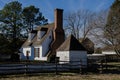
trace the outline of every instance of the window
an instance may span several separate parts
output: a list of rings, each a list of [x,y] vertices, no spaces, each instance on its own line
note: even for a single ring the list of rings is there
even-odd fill
[[[34,57],[39,57],[39,48],[35,48],[34,51]]]

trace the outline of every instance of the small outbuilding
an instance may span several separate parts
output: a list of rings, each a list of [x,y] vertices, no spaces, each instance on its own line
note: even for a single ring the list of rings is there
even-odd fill
[[[83,45],[72,35],[70,35],[61,45],[57,50],[57,52],[56,56],[59,57],[59,63],[79,63],[77,62],[82,63],[82,65],[87,65],[87,52]]]
[[[92,42],[93,41],[88,38],[88,37],[84,39],[80,38],[82,39],[79,39],[79,42],[86,48],[87,52],[87,54],[93,54],[94,52],[94,43]]]

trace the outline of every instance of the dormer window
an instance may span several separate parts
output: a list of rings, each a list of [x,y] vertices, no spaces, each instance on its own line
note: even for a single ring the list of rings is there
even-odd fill
[[[37,32],[35,29],[34,31],[32,31],[28,34],[28,38],[29,42],[31,42]]]
[[[31,40],[32,33],[29,33],[28,36],[28,40]]]
[[[43,37],[46,32],[44,31],[38,31],[37,37],[38,35],[37,39],[38,37],[38,41],[39,40]]]
[[[37,39],[40,40],[46,33],[48,29],[49,28],[41,28],[40,31],[38,31],[37,35]]]
[[[41,39],[41,32],[39,30],[37,35],[38,37],[38,39]]]

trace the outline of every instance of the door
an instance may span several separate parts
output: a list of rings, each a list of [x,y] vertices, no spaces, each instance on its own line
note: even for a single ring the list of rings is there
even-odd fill
[[[26,51],[26,59],[29,60],[29,55],[30,51]]]

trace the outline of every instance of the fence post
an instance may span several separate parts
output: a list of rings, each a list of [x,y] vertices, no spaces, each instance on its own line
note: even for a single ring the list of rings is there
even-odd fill
[[[81,75],[82,73],[82,61],[80,59],[80,71],[79,71]]]
[[[55,57],[55,64],[56,66],[55,69],[56,67],[55,72],[57,76],[58,73],[58,64],[57,64],[59,60],[59,57]]]
[[[25,65],[25,74],[27,74],[28,70],[28,65],[26,60]]]
[[[100,73],[103,73],[103,60],[101,60],[100,67]]]
[[[105,63],[106,69],[107,71],[107,56],[105,56],[105,61],[106,65]]]

